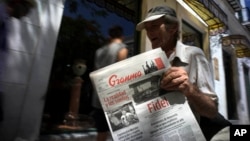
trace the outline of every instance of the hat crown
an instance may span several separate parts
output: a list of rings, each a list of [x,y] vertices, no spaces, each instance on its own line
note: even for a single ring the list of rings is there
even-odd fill
[[[158,6],[151,8],[148,12],[146,18],[141,22],[137,24],[136,29],[137,30],[139,31],[143,29],[144,27],[144,23],[147,22],[156,20],[164,16],[165,15],[176,18],[176,14],[175,10],[167,6]]]
[[[168,15],[175,17],[176,17],[176,12],[171,8],[167,6],[156,6],[158,7],[151,8],[148,12],[147,17],[149,17],[155,15],[159,15],[163,14]]]

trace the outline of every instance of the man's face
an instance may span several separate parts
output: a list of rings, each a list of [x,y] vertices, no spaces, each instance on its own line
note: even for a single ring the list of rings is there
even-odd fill
[[[164,23],[164,19],[162,18],[155,20],[144,23],[146,32],[147,32],[147,35],[152,44],[152,48],[154,49],[160,47],[164,50],[166,48],[167,48],[168,43],[171,39],[172,35],[172,33],[167,30],[166,31],[166,27]]]

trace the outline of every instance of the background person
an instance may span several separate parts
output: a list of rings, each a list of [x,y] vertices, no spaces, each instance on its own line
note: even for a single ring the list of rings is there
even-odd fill
[[[127,45],[123,43],[123,31],[122,27],[118,25],[115,25],[110,28],[109,29],[110,42],[97,50],[95,56],[95,69],[99,69],[103,67],[107,66],[119,61],[126,59],[128,55],[128,52]],[[106,141],[106,140],[108,136],[109,130],[107,122],[98,97],[96,93],[94,91],[93,95],[93,99],[92,104],[94,109],[93,112],[93,118],[94,118],[98,134],[97,135],[97,141]]]

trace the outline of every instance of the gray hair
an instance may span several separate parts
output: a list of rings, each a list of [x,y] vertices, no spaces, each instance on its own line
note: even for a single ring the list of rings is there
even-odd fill
[[[179,26],[180,28],[180,23],[178,19],[175,17],[167,15],[165,15],[164,17],[163,15],[164,21],[165,26],[166,24],[165,28],[166,26],[166,30],[172,28],[174,27],[172,26],[177,26],[177,32],[175,33],[176,41],[180,38],[180,30]]]

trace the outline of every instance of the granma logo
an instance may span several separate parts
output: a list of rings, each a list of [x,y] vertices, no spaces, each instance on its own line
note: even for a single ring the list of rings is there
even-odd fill
[[[110,76],[108,83],[111,87],[113,87],[117,85],[123,84],[124,83],[138,78],[142,76],[143,75],[141,71],[137,71],[139,72],[135,72],[126,76],[119,77],[116,75],[115,74]]]

